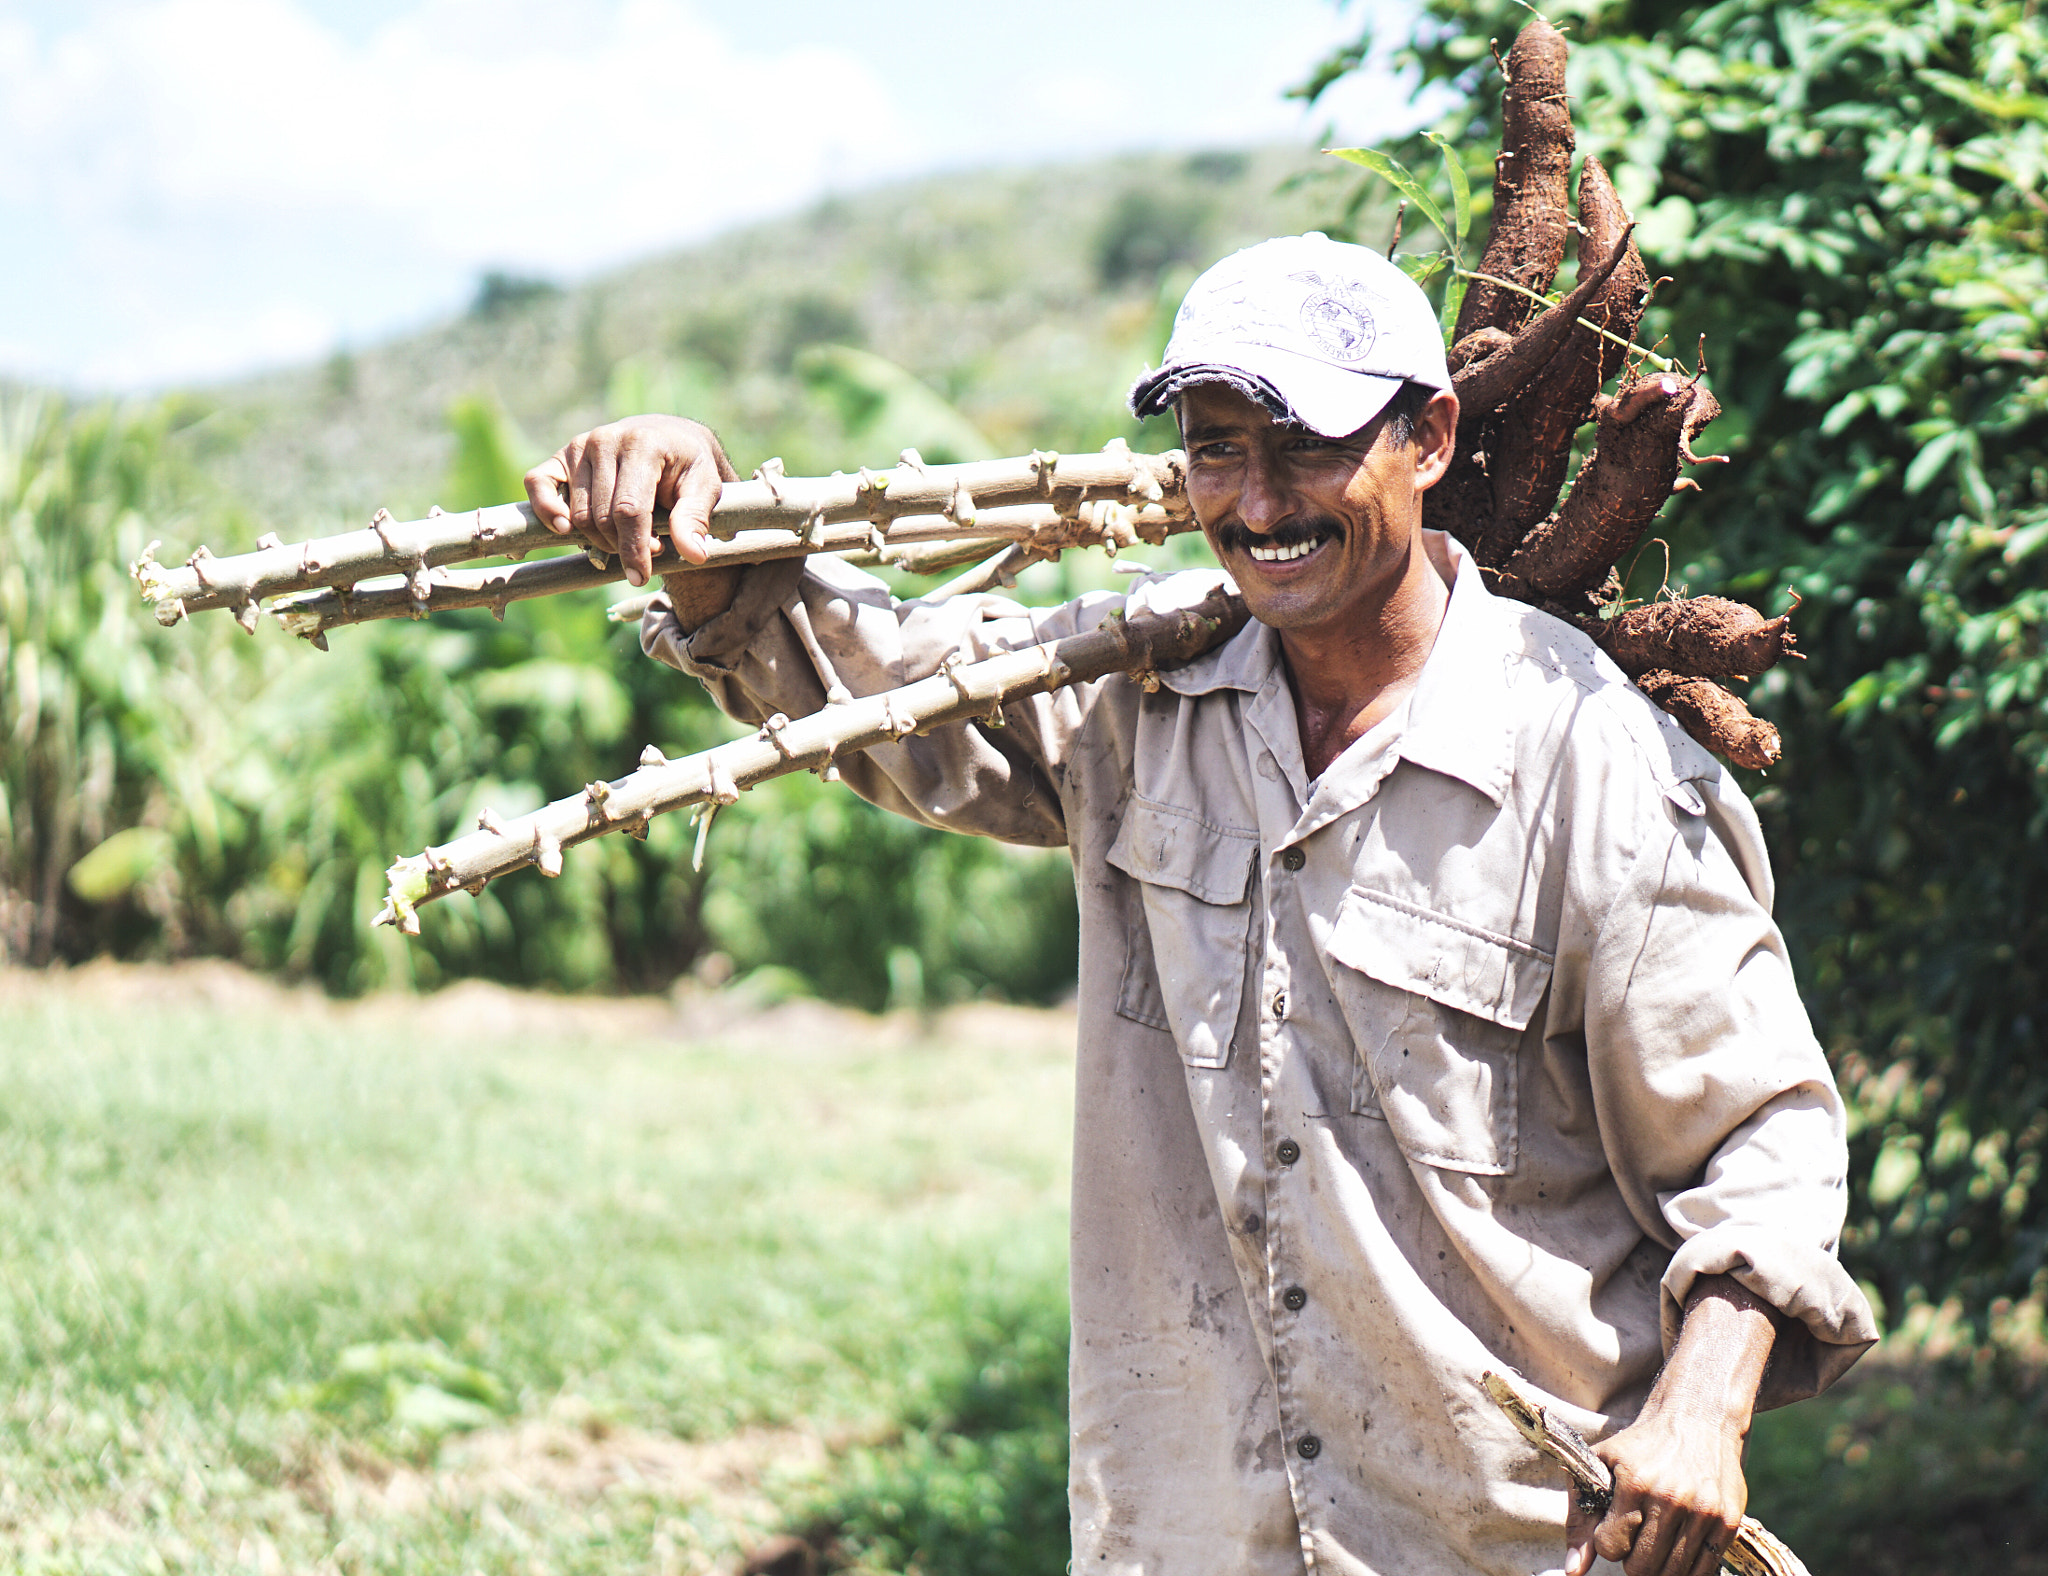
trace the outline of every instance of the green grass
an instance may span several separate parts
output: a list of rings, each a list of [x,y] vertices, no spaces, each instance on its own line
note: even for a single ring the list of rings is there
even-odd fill
[[[835,1533],[844,1559],[948,1551],[947,1570],[1058,1570],[1065,1529],[1003,1503],[1019,1484],[1042,1500],[1063,1478],[1065,1172],[1071,1097],[1063,1020],[990,1010],[951,1021],[937,1038],[820,1009],[686,1040],[655,1006],[525,1000],[482,988],[419,1003],[380,999],[350,1009],[275,992],[226,971],[104,971],[49,978],[0,974],[0,1178],[10,1228],[1,1240],[0,1565],[63,1572],[254,1569],[427,1572],[700,1569],[770,1527],[795,1521]]]
[[[730,1570],[740,1552],[780,1529],[805,1533],[837,1569],[984,1576],[1058,1572],[1064,1564],[1065,1185],[1071,1108],[1069,1026],[1058,1014],[974,1008],[921,1027],[794,1002],[765,1015],[731,993],[686,1005],[524,996],[473,984],[437,997],[336,1004],[216,966],[0,975],[0,1569],[33,1572],[610,1573]],[[1815,1571],[2048,1573],[2048,1423],[2037,1362],[1915,1363],[1894,1352],[1821,1400],[1760,1418],[1749,1458],[1753,1508]]]

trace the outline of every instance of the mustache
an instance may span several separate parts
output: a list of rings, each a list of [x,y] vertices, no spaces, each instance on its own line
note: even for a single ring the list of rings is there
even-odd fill
[[[1288,547],[1319,544],[1328,539],[1342,540],[1345,528],[1335,517],[1324,515],[1286,521],[1269,532],[1253,534],[1240,520],[1232,519],[1219,526],[1216,533],[1217,544],[1222,550],[1246,552],[1253,546]]]

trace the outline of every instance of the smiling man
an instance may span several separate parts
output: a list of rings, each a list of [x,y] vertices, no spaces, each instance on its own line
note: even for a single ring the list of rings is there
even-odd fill
[[[1076,1572],[1521,1576],[1624,1559],[1629,1576],[1701,1576],[1715,1568],[1745,1503],[1741,1455],[1753,1409],[1815,1393],[1872,1340],[1871,1313],[1833,1255],[1844,1207],[1843,1113],[1770,916],[1771,876],[1754,816],[1727,774],[1566,624],[1489,594],[1458,544],[1421,528],[1421,497],[1449,465],[1457,411],[1433,314],[1417,287],[1377,254],[1315,235],[1270,241],[1219,263],[1191,289],[1160,370],[1139,380],[1133,408],[1178,414],[1196,517],[1255,622],[1148,693],[1126,676],[1011,704],[1003,718],[873,749],[841,767],[856,792],[923,823],[1072,850],[1082,922],[1072,1240],[1071,1501]],[[835,683],[868,694],[926,675],[957,650],[974,657],[1092,627],[1113,611],[1190,604],[1214,586],[1214,571],[1164,577],[1046,611],[991,597],[906,602],[834,559],[673,576],[641,628],[647,652],[699,678],[735,718],[814,711]],[[701,426],[643,417],[582,436],[527,479],[536,507],[651,568],[651,510],[671,505],[681,551],[696,559],[726,457]],[[1478,1389],[1482,1371],[1519,1369],[1614,1465],[1619,1492],[1596,1523]]]

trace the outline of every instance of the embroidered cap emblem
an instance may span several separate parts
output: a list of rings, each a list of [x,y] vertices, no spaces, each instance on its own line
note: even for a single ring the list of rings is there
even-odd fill
[[[1370,355],[1379,334],[1372,312],[1359,297],[1339,287],[1311,294],[1300,309],[1303,331],[1327,355],[1340,362],[1354,363]]]

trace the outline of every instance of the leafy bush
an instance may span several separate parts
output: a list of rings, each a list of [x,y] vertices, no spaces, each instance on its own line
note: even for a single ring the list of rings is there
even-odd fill
[[[232,644],[233,627],[209,627],[174,645],[141,613],[124,568],[148,543],[151,516],[164,507],[163,412],[126,412],[109,407],[72,412],[53,399],[17,395],[0,403],[0,952],[34,962],[131,945],[164,926],[175,943],[200,942],[170,850],[183,847],[185,880],[218,876],[240,827],[195,760],[195,747],[235,729],[234,698],[246,692],[253,666]],[[67,880],[82,854],[104,850],[81,882]]]
[[[1648,325],[1688,350],[1700,331],[1725,415],[1707,435],[1731,460],[1666,515],[1673,579],[1777,609],[1803,597],[1795,627],[1808,662],[1768,674],[1752,697],[1786,734],[1784,764],[1751,784],[1774,850],[1783,918],[1810,1006],[1856,1108],[1853,1220],[1844,1253],[1897,1319],[1912,1302],[1960,1297],[1980,1320],[2001,1300],[2048,1292],[2048,1193],[2039,1184],[2048,1131],[2048,734],[2041,630],[2048,607],[2048,298],[2042,258],[2048,227],[2048,23],[2019,0],[1928,5],[1912,0],[1559,1],[1548,13],[1572,29],[1571,82],[1580,149],[1609,163],[1654,274],[1667,274]],[[1429,0],[1406,61],[1468,95],[1441,127],[1479,163],[1498,138],[1498,86],[1487,39],[1506,42],[1528,14],[1509,0]],[[1357,46],[1333,56],[1308,93],[1357,65]],[[1630,589],[1654,593],[1664,564],[1652,549]]]
[[[18,400],[0,416],[0,504],[6,529],[0,623],[0,929],[9,956],[38,961],[113,953],[214,952],[317,979],[336,993],[473,976],[567,988],[661,988],[714,946],[746,968],[780,965],[813,990],[871,1007],[923,1005],[987,992],[1040,1001],[1071,983],[1076,939],[1067,862],[920,829],[807,779],[751,794],[712,835],[708,881],[690,868],[691,830],[676,816],[657,821],[644,844],[614,837],[578,850],[556,882],[525,874],[440,903],[416,943],[371,924],[392,858],[453,836],[487,806],[512,815],[625,771],[646,741],[680,756],[731,734],[697,686],[639,656],[635,629],[608,622],[601,592],[520,603],[499,624],[483,611],[438,616],[430,625],[374,624],[337,631],[325,657],[264,631],[252,643],[217,613],[157,629],[124,573],[182,486],[162,454],[167,411],[66,410],[54,401]],[[460,508],[518,493],[526,446],[493,401],[472,397],[450,411],[458,446],[445,493]]]
[[[1196,197],[1162,195],[1145,186],[1129,191],[1104,219],[1095,241],[1096,274],[1103,286],[1114,289],[1131,285],[1150,286],[1170,264],[1196,262],[1208,215]]]
[[[481,276],[469,310],[472,317],[487,319],[501,317],[536,302],[553,298],[561,294],[560,287],[552,281],[499,270],[487,270]]]

